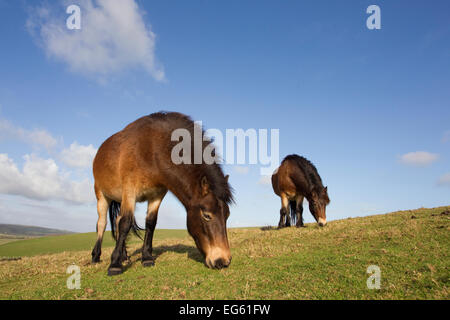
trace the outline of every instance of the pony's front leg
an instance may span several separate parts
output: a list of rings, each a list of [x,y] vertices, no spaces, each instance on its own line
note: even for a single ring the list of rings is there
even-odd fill
[[[303,202],[304,198],[303,196],[299,196],[297,199],[296,210],[297,220],[296,227],[304,227],[303,218]]]
[[[157,199],[149,200],[148,203],[146,222],[146,231],[145,235],[143,248],[142,253],[142,265],[145,267],[152,266],[155,264],[155,260],[152,254],[152,243],[154,232],[156,226],[159,207],[163,198],[165,194],[162,197]]]
[[[130,258],[127,253],[126,245],[124,245],[122,251],[121,258],[121,262],[125,262],[130,260]]]

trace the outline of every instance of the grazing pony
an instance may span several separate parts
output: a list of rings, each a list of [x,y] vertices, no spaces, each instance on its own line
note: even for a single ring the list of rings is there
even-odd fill
[[[327,187],[323,187],[322,181],[315,167],[310,161],[303,157],[294,154],[285,157],[280,166],[272,176],[272,186],[274,191],[281,199],[282,206],[280,212],[279,228],[290,226],[292,218],[292,223],[299,227],[303,227],[303,202],[305,196],[309,203],[309,207],[310,211],[320,226],[326,225],[326,207],[330,201],[327,192]]]
[[[93,167],[98,216],[97,229],[98,238],[92,253],[92,263],[100,262],[102,240],[107,222],[108,208],[112,232],[116,245],[111,257],[111,263],[108,269],[108,275],[122,274],[122,262],[128,259],[126,249],[126,239],[130,229],[137,233],[139,229],[135,221],[134,214],[136,202],[148,201],[142,257],[143,266],[154,266],[154,258],[152,254],[152,241],[161,202],[168,191],[172,192],[184,206],[187,212],[187,225],[188,231],[195,241],[197,247],[204,257],[206,265],[211,268],[226,268],[232,260],[227,235],[226,222],[229,216],[229,204],[233,201],[232,190],[228,182],[228,176],[224,176],[222,169],[217,163],[207,164],[202,159],[199,164],[194,164],[193,152],[188,152],[191,162],[175,164],[172,159],[172,152],[178,141],[172,141],[172,133],[179,128],[190,134],[191,140],[187,143],[194,151],[194,123],[188,116],[178,113],[159,112],[140,118],[106,140],[99,149],[94,160]],[[199,144],[203,151],[207,145],[207,141]],[[183,148],[178,154],[186,152]]]

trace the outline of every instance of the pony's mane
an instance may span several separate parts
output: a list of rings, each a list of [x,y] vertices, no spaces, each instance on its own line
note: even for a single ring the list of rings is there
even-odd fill
[[[301,156],[294,154],[285,157],[282,162],[290,160],[295,162],[298,166],[303,172],[305,177],[310,185],[314,187],[313,188],[317,190],[321,190],[324,188],[323,185],[321,178],[319,175],[317,170],[313,163],[307,159]]]
[[[233,195],[233,189],[229,184],[223,172],[221,165],[216,163],[210,164],[204,163],[202,158],[202,163],[190,165],[190,169],[192,169],[192,174],[199,182],[203,176],[207,177],[212,193],[219,199],[229,204],[234,202]],[[172,112],[161,111],[147,116],[150,119],[164,121],[173,129],[183,128],[188,130],[191,134],[192,137],[195,124],[193,120],[188,116],[177,112]],[[211,142],[203,141],[202,151]],[[193,139],[191,140],[192,148],[194,143]],[[206,132],[202,129],[202,135]]]

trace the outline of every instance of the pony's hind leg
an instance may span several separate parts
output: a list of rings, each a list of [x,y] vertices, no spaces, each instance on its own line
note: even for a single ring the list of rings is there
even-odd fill
[[[280,228],[287,227],[285,226],[290,226],[289,206],[289,201],[286,195],[282,194],[281,196],[281,200],[282,206],[280,212],[280,220],[278,226]],[[286,224],[285,222],[286,219]]]
[[[97,196],[97,205],[98,219],[96,228],[97,232],[97,240],[93,249],[92,254],[92,263],[96,263],[100,262],[101,250],[102,242],[107,223],[107,213],[109,206],[109,202],[100,191],[96,192]]]
[[[146,221],[146,231],[145,235],[143,248],[142,253],[142,264],[144,267],[153,266],[155,258],[152,255],[152,244],[153,236],[157,221],[158,212],[161,202],[165,195],[167,191],[165,191],[157,197],[148,200],[148,205]]]
[[[108,269],[108,275],[115,275],[123,273],[122,267],[123,255],[126,254],[126,240],[129,232],[132,226],[134,220],[135,200],[134,196],[128,196],[123,195],[122,200],[120,211],[120,217],[117,224],[118,226],[117,231],[118,233],[115,248],[111,256],[111,263]]]

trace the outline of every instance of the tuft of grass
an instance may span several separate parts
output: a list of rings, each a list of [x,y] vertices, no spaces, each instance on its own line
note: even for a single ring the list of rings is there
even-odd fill
[[[180,231],[177,237],[155,237],[154,252],[157,258],[155,267],[145,268],[140,264],[140,254],[141,240],[133,240],[129,243],[130,263],[123,274],[110,278],[106,274],[112,247],[103,249],[101,264],[90,265],[90,251],[93,241],[85,248],[82,240],[76,241],[76,235],[64,236],[66,247],[60,245],[56,254],[33,255],[38,249],[27,249],[30,256],[24,256],[19,261],[0,261],[0,299],[449,299],[450,261],[450,216],[441,212],[449,211],[450,207],[411,210],[367,217],[332,221],[323,229],[314,224],[307,224],[305,228],[246,228],[229,230],[230,244],[234,260],[228,269],[212,270],[205,267],[201,256],[186,231]],[[77,264],[81,270],[81,290],[71,290],[67,288],[67,266]],[[366,283],[368,276],[367,267],[371,265],[378,265],[381,271],[381,290],[368,290]],[[16,245],[23,241],[18,241],[0,247]],[[21,254],[11,252],[15,257]]]

